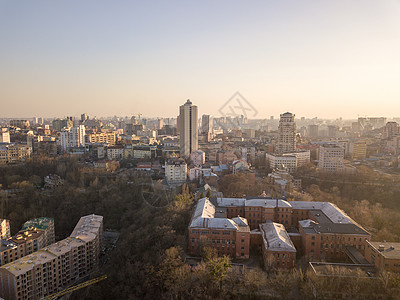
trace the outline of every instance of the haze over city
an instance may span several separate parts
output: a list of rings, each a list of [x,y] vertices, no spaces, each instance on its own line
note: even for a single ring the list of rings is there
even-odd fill
[[[319,2],[315,1],[254,1],[250,4],[239,1],[165,2],[97,1],[0,1],[0,36],[1,40],[0,95],[2,106],[0,117],[57,117],[80,114],[86,112],[93,116],[131,115],[140,113],[148,117],[177,117],[177,107],[189,98],[199,106],[199,114],[218,114],[218,109],[238,90],[258,111],[256,118],[278,117],[284,111],[296,112],[296,116],[355,119],[359,115],[397,117],[400,106],[400,17],[400,2],[393,0],[382,1],[364,0]]]

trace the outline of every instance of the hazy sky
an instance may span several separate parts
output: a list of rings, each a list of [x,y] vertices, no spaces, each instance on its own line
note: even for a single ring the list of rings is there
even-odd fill
[[[189,98],[198,106],[200,114],[206,113],[218,116],[218,109],[238,90],[258,112],[257,118],[262,118],[288,111],[295,113],[298,117],[354,118],[358,115],[400,117],[400,0],[322,0],[202,1],[132,1],[106,0],[30,1],[0,0],[0,117],[65,116],[86,112],[91,116],[132,115],[140,112],[145,116],[176,116],[180,105]]]

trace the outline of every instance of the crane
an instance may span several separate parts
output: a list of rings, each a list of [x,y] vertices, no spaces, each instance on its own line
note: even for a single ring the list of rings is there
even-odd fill
[[[57,298],[75,291],[88,286],[94,284],[103,280],[107,279],[107,275],[103,275],[90,280],[89,280],[77,285],[70,287],[66,289],[41,298],[41,300],[52,300]]]

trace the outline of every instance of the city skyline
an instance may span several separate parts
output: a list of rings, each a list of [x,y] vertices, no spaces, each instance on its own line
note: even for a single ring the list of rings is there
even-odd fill
[[[276,117],[284,111],[294,111],[297,116],[354,119],[359,115],[396,117],[400,95],[398,80],[400,72],[400,32],[400,1],[353,0],[345,3],[316,3],[312,1],[290,1],[285,3],[254,1],[251,5],[238,2],[163,3],[153,6],[149,3],[90,1],[73,5],[69,2],[40,1],[20,3],[9,1],[0,3],[0,34],[2,41],[0,52],[4,60],[0,71],[2,108],[1,117],[13,117],[26,118],[36,116],[52,117],[64,115],[78,115],[86,110],[91,116],[130,115],[139,113],[151,117],[177,117],[176,107],[188,98],[199,106],[199,115],[210,114],[219,117],[218,111],[237,90],[258,110],[257,118]]]

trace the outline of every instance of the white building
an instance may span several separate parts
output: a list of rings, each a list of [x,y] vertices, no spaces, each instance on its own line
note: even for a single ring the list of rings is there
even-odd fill
[[[205,162],[205,152],[200,150],[199,150],[192,152],[190,155],[190,160],[193,164],[194,166],[201,167]]]
[[[296,151],[296,132],[295,115],[291,113],[287,112],[280,115],[280,118],[278,130],[278,141],[277,145],[276,152],[280,154],[283,153],[292,153]]]
[[[179,159],[172,159],[168,160],[165,164],[165,176],[168,184],[182,184],[186,181],[187,177],[187,165],[183,159],[181,158],[177,158]]]
[[[319,153],[319,157],[318,168],[325,171],[332,172],[344,172],[344,159],[345,149],[341,145],[330,143],[332,144],[324,144],[320,146]]]
[[[188,100],[184,105],[180,106],[179,122],[180,144],[180,152],[181,156],[185,158],[189,157],[190,153],[194,152],[194,151],[198,150],[198,109],[196,105],[192,105],[192,101]]]
[[[0,143],[10,143],[10,135],[8,129],[9,128],[0,128]]]
[[[80,125],[75,127],[69,128],[63,128],[60,133],[59,140],[61,145],[61,149],[65,151],[70,147],[84,147],[85,145],[85,127],[84,125]]]
[[[309,163],[310,161],[310,151],[298,151],[300,152],[287,153],[279,155],[266,153],[266,157],[267,163],[268,163],[271,169],[276,169],[281,167],[282,165],[286,167],[289,173],[295,172],[297,168],[305,165]]]

